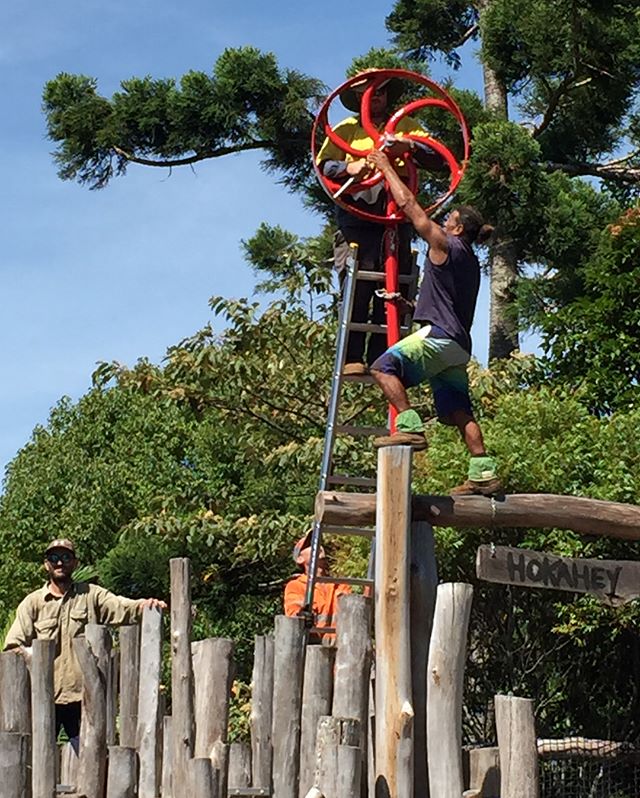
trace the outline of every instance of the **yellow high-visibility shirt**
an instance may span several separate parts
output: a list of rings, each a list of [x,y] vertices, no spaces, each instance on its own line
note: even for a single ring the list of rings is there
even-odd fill
[[[336,125],[333,129],[336,134],[352,147],[363,152],[363,156],[374,147],[374,142],[361,125],[359,117],[348,117]],[[316,163],[319,164],[327,160],[338,160],[348,162],[356,160],[356,156],[344,152],[327,137],[324,142],[316,158]],[[396,127],[396,135],[401,138],[405,135],[413,135],[425,137],[430,136],[416,119],[409,117],[403,117]],[[396,166],[398,173],[402,175],[407,175],[407,169],[402,161],[398,159]]]

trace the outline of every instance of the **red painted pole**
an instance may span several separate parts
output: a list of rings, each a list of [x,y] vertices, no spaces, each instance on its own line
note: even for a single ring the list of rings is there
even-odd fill
[[[399,249],[398,222],[393,222],[386,226],[385,237],[385,290],[389,293],[395,293],[399,291],[399,282],[398,253]],[[392,301],[386,301],[387,347],[391,346],[400,340],[400,315],[397,303]],[[386,212],[388,218],[393,218],[397,213],[397,207],[389,191]],[[389,404],[389,428],[391,433],[395,432],[395,423],[397,412],[393,406]]]

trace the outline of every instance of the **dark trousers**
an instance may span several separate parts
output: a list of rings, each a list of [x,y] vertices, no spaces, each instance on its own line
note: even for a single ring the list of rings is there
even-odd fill
[[[344,226],[336,233],[334,241],[334,256],[341,287],[346,275],[346,265],[351,243],[358,243],[358,269],[362,271],[384,271],[385,226],[372,223],[364,226]],[[372,281],[358,281],[356,285],[352,310],[351,321],[361,323],[386,324],[385,301],[374,295],[376,290],[385,284]],[[351,331],[349,335],[345,359],[346,363],[366,362],[370,366],[387,348],[386,336],[382,334],[370,334],[367,342],[367,333]],[[398,226],[398,256],[399,274],[411,274],[413,261],[411,253],[411,225],[404,224]],[[400,286],[402,295],[407,296],[407,286]]]
[[[63,728],[70,741],[78,737],[80,732],[81,712],[81,702],[75,702],[66,704],[55,704],[55,714],[56,738]]]

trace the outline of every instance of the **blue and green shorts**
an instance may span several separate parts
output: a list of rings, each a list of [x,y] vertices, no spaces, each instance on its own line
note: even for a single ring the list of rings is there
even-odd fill
[[[466,366],[471,356],[456,341],[443,337],[440,329],[431,325],[426,325],[416,332],[406,337],[391,347],[372,364],[371,369],[396,376],[400,379],[405,388],[414,387],[428,380],[432,391],[438,419],[446,423],[453,412],[461,410],[473,415],[470,400],[468,378]]]

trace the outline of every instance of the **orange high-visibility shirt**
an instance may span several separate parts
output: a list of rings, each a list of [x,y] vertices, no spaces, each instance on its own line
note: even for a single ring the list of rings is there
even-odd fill
[[[336,627],[337,603],[339,596],[350,593],[350,587],[345,584],[315,583],[313,607],[314,622],[317,627]],[[295,617],[303,607],[307,585],[307,574],[301,574],[286,583],[284,594],[284,611],[286,616]],[[327,634],[322,637],[333,637],[333,634]]]

